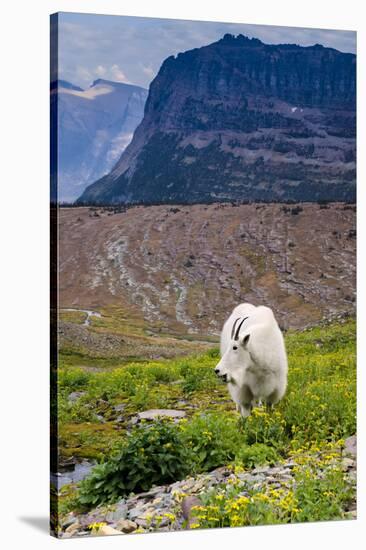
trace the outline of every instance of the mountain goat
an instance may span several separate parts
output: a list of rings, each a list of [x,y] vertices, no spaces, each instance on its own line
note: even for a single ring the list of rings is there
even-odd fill
[[[244,303],[237,306],[225,323],[221,334],[220,351],[221,359],[215,369],[215,373],[228,384],[228,390],[238,410],[243,417],[248,417],[254,404],[263,400],[267,405],[271,406],[279,402],[285,393],[287,384],[287,358],[283,336],[271,309],[264,306],[256,307],[248,303]]]

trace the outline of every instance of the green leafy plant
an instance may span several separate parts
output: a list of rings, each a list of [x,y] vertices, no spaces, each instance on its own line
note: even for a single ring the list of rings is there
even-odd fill
[[[173,422],[159,420],[152,425],[144,424],[134,429],[122,444],[120,449],[106,462],[95,467],[90,476],[81,482],[79,500],[82,505],[91,506],[114,501],[120,497],[133,492],[145,491],[155,484],[162,484],[181,479],[189,472],[191,465],[191,453],[184,444],[181,432]]]
[[[195,471],[208,471],[233,459],[238,448],[242,440],[242,437],[238,429],[237,422],[235,418],[231,416],[224,416],[219,413],[210,413],[208,414],[201,414],[194,416],[190,422],[185,425],[184,430],[184,437],[188,445],[193,452]]]
[[[239,448],[235,455],[235,463],[243,466],[246,468],[252,468],[261,465],[265,464],[272,465],[279,461],[281,457],[279,455],[274,448],[261,443],[255,443],[252,445],[244,445]]]

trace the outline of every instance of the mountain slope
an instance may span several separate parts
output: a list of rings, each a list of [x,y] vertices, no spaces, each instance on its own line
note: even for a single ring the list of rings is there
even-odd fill
[[[98,310],[120,308],[126,323],[134,319],[143,319],[149,328],[168,333],[217,334],[231,310],[242,301],[268,305],[273,308],[282,325],[288,328],[300,328],[338,313],[354,312],[355,303],[355,206],[336,203],[322,205],[308,203],[295,206],[277,204],[245,205],[218,204],[171,207],[166,205],[120,209],[61,208],[59,221],[60,233],[59,251],[60,259],[59,288],[60,307]],[[104,320],[93,319],[93,324]]]
[[[51,101],[58,101],[58,189],[60,201],[73,201],[82,193],[86,186],[108,172],[117,161],[121,153],[130,141],[136,127],[142,119],[147,93],[145,89],[127,84],[98,79],[88,89],[84,90],[68,82],[60,80],[51,84]]]
[[[258,40],[226,35],[218,42],[167,58],[150,87],[143,120],[136,130],[132,141],[110,173],[87,188],[78,202],[114,203],[203,202],[238,200],[355,200],[355,78],[356,56],[318,45],[307,47],[287,44],[267,45]]]

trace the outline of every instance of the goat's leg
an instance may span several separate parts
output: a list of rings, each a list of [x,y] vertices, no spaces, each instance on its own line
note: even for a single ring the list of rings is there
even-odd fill
[[[251,412],[253,404],[253,394],[249,386],[245,384],[244,384],[240,392],[240,411],[243,418],[245,418],[249,416]]]
[[[267,412],[269,412],[273,411],[274,405],[278,403],[280,399],[279,393],[277,389],[275,389],[266,399],[266,408]]]
[[[240,413],[243,418],[247,418],[250,414],[252,409],[252,405],[251,404],[247,404],[245,405],[241,405],[240,409]]]

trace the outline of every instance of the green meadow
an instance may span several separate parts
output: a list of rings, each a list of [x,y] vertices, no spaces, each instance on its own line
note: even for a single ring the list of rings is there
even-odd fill
[[[346,482],[342,464],[344,439],[356,433],[356,327],[353,318],[297,332],[287,332],[286,338],[289,366],[287,395],[273,411],[256,408],[248,419],[242,420],[229,396],[226,386],[213,373],[219,356],[217,347],[196,355],[156,361],[120,362],[115,358],[95,361],[96,368],[84,368],[89,360],[80,353],[61,353],[58,374],[59,453],[63,457],[94,460],[98,463],[86,479],[79,483],[62,487],[59,508],[61,515],[70,511],[84,511],[101,504],[113,503],[123,496],[148,490],[152,486],[166,484],[223,466],[230,466],[233,472],[246,471],[261,465],[272,465],[293,459],[295,484],[287,488],[262,490],[243,496],[234,482],[201,496],[201,506],[197,507],[195,523],[190,527],[215,527],[347,518],[347,505],[356,495]],[[177,422],[162,419],[134,424],[130,421],[140,412],[150,409],[173,409],[185,412],[185,418]],[[69,397],[73,392],[80,392],[73,402]]]

